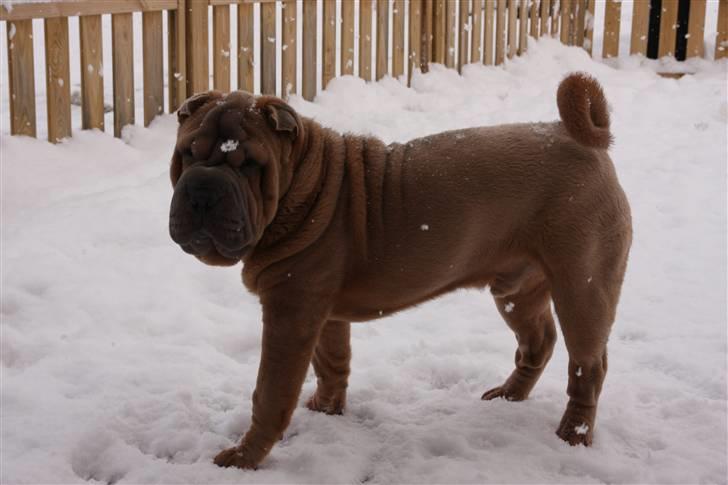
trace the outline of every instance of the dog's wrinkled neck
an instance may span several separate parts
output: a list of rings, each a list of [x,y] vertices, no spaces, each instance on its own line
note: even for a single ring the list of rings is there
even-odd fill
[[[344,153],[342,142],[335,143],[334,137],[340,139],[341,135],[322,127],[312,120],[303,119],[304,127],[300,153],[294,150],[291,157],[293,174],[288,189],[279,201],[277,213],[265,230],[260,240],[253,251],[246,260],[243,272],[243,282],[253,292],[257,286],[257,278],[261,271],[273,263],[292,256],[308,247],[320,238],[330,224],[335,212],[344,175],[344,164],[335,162],[343,159]]]

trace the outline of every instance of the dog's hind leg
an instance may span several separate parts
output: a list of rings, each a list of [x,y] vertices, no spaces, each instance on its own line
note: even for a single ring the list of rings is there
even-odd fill
[[[350,371],[351,348],[350,343],[350,322],[328,321],[324,326],[321,332],[312,361],[317,378],[317,388],[314,395],[307,401],[307,407],[312,410],[332,414],[342,414],[345,405],[347,384]]]
[[[556,330],[550,307],[550,294],[544,274],[538,267],[532,266],[514,275],[499,275],[491,289],[499,311],[516,336],[518,346],[515,356],[516,367],[504,384],[484,393],[481,399],[490,400],[499,397],[514,401],[518,401],[526,399],[543,371],[552,354],[556,338]]]

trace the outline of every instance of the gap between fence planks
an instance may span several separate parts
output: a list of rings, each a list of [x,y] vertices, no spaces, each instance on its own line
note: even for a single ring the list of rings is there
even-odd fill
[[[163,41],[162,12],[156,11],[151,11],[142,13],[143,47],[143,86],[144,126],[148,126],[156,115],[163,113],[164,107],[163,64]]]
[[[10,23],[6,29],[8,50],[9,88],[10,95],[9,99],[11,123],[11,134],[37,137],[36,123],[33,36],[32,20],[18,20]]]
[[[81,61],[80,65],[81,77],[82,129],[95,129],[104,130],[104,96],[103,81],[102,24],[100,15],[80,16],[79,19]]]

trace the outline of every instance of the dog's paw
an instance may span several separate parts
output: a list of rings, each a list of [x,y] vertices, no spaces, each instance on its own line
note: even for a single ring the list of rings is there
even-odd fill
[[[342,415],[345,405],[345,395],[343,392],[341,395],[327,399],[320,398],[317,391],[306,403],[307,408],[313,411],[325,413],[331,415]]]
[[[587,446],[591,446],[593,438],[593,433],[592,426],[583,420],[579,419],[564,418],[556,432],[558,436],[572,446],[582,445]]]
[[[526,399],[527,395],[509,387],[510,386],[504,385],[492,389],[485,392],[481,397],[482,400],[492,400],[498,398],[502,398],[508,401],[522,401]]]
[[[257,469],[258,462],[253,460],[251,455],[247,453],[240,447],[234,447],[221,451],[214,459],[214,464],[215,464],[221,467],[235,467],[243,469]]]

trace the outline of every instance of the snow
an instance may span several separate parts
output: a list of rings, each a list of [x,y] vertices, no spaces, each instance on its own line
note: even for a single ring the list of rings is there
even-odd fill
[[[514,309],[515,308],[515,304],[512,302],[507,302],[504,307],[504,311],[507,313],[511,313]]]
[[[239,144],[239,140],[230,139],[222,143],[220,147],[221,151],[227,153],[227,152],[231,152],[237,149]]]
[[[582,423],[581,425],[574,427],[574,431],[578,434],[580,435],[584,435],[588,432],[589,428],[589,427],[586,423]]]
[[[290,103],[300,112],[338,130],[372,134],[392,142],[461,127],[556,119],[555,88],[567,72],[584,69],[601,80],[611,105],[615,144],[611,153],[634,213],[635,241],[609,349],[609,372],[602,392],[593,448],[571,448],[554,435],[567,400],[568,358],[561,338],[552,360],[527,402],[480,401],[481,392],[502,383],[512,371],[516,340],[499,315],[488,291],[461,291],[376,322],[354,325],[352,373],[345,415],[332,417],[310,412],[302,405],[316,385],[310,374],[290,427],[258,472],[221,469],[210,463],[215,453],[237,441],[248,426],[260,348],[260,307],[240,283],[240,268],[206,268],[172,244],[166,229],[171,189],[167,172],[176,130],[175,116],[161,116],[148,128],[126,127],[122,141],[98,132],[79,132],[60,145],[7,135],[7,103],[0,113],[2,285],[0,481],[4,483],[313,483],[598,483],[726,483],[726,195],[727,63],[692,62],[689,67],[697,73],[678,80],[655,76],[656,63],[622,57],[607,65],[591,61],[583,51],[548,40],[529,40],[529,54],[502,67],[466,66],[463,76],[435,65],[428,75],[415,75],[412,89],[390,78],[369,84],[352,77],[335,78],[313,104],[294,96]]]

